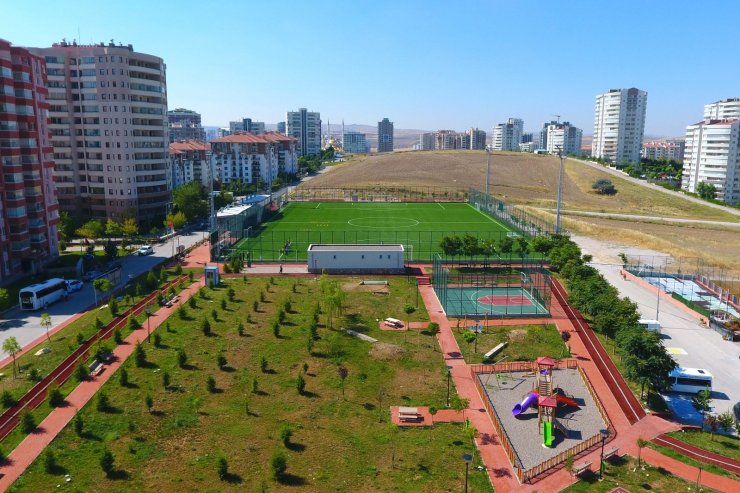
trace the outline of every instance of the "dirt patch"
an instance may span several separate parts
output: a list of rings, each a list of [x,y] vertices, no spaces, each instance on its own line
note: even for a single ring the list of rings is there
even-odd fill
[[[513,342],[520,342],[526,339],[527,335],[527,330],[523,329],[515,329],[509,332],[509,339]]]
[[[369,352],[370,356],[376,359],[385,361],[398,360],[405,356],[406,352],[404,348],[393,344],[378,342],[372,346]]]
[[[358,282],[349,282],[342,285],[342,290],[346,292],[370,292],[378,294],[389,294],[389,285],[369,285],[361,284]]]

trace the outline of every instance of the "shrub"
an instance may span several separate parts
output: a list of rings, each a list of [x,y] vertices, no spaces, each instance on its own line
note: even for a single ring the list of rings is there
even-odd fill
[[[63,395],[61,391],[57,385],[53,385],[49,387],[48,394],[49,403],[50,407],[55,408],[59,407],[63,405],[65,400]]]
[[[305,388],[306,382],[303,376],[299,374],[296,380],[296,388],[297,392],[301,395],[303,395]]]
[[[78,345],[80,345],[84,343],[85,339],[83,333],[79,332],[78,332],[76,336],[76,340]]]
[[[288,425],[286,424],[281,427],[279,434],[281,442],[287,447],[289,445],[293,432],[292,428]]]
[[[155,333],[153,336],[153,342],[154,346],[158,348],[161,347],[161,337],[159,333]]]
[[[206,384],[207,389],[210,393],[214,393],[217,390],[215,378],[211,376],[210,375],[207,379]]]
[[[119,372],[119,384],[124,387],[126,387],[130,384],[128,376],[129,378],[128,372],[125,368],[121,368]]]
[[[223,480],[227,477],[228,473],[228,463],[225,457],[219,457],[217,464],[217,472],[219,479]]]
[[[252,308],[253,306],[253,311],[257,312],[259,307],[259,302],[255,300],[253,303]]]
[[[182,275],[183,271],[182,267],[179,263],[175,268],[175,274],[179,276],[180,275]]]
[[[233,302],[235,297],[235,291],[233,288],[229,288],[228,291],[228,297],[229,301]]]
[[[113,297],[112,297],[109,302],[109,309],[111,314],[114,318],[117,316],[119,307],[118,304],[117,300]]]
[[[177,353],[178,366],[181,368],[185,367],[187,363],[187,356],[184,350],[180,349]]]
[[[28,434],[32,432],[36,429],[37,425],[34,417],[32,413],[26,408],[21,414],[20,419],[22,433]]]
[[[266,373],[268,369],[268,363],[267,359],[263,354],[260,358],[260,368],[263,373]]]
[[[228,263],[224,263],[223,267],[225,275],[226,274],[230,274],[232,271],[232,270]]]
[[[201,299],[205,299],[208,297],[204,288],[202,288],[198,290],[198,295]]]
[[[109,478],[114,471],[115,460],[113,455],[110,450],[106,449],[101,456],[99,461],[101,469],[106,474]]]
[[[223,369],[228,365],[226,357],[222,354],[217,355],[217,365],[219,369]]]
[[[162,374],[162,381],[164,389],[166,390],[170,387],[171,380],[169,372],[165,371]]]
[[[83,362],[79,362],[75,368],[75,377],[77,381],[81,382],[85,381],[88,377],[89,373],[89,369]]]
[[[194,297],[190,297],[188,300],[188,306],[192,309],[196,309],[197,307],[196,299]]]
[[[439,333],[440,327],[439,329],[439,324],[435,322],[431,322],[428,326],[427,328],[427,332],[431,335],[433,336]]]
[[[617,191],[614,185],[610,179],[602,178],[595,181],[592,185],[592,189],[596,191],[598,194],[605,195],[614,195]]]
[[[211,327],[210,323],[207,319],[203,319],[201,323],[201,329],[204,335],[207,336],[211,335]]]
[[[154,290],[157,286],[159,282],[159,281],[155,273],[151,271],[147,274],[145,283],[148,290]]]
[[[136,346],[134,351],[135,365],[140,368],[145,366],[146,362],[146,353],[141,343],[137,342]]]
[[[212,309],[211,314],[214,321],[218,321],[218,314],[216,310],[214,309]]]
[[[0,396],[0,401],[5,408],[9,408],[13,406],[18,402],[8,390],[4,390]]]
[[[194,275],[193,271],[189,271],[188,276],[190,282],[192,283],[194,280]]]
[[[154,403],[153,398],[151,395],[147,394],[145,397],[145,406],[146,406],[149,413],[153,412],[152,411],[153,405]]]
[[[245,328],[242,322],[240,322],[237,328],[237,331],[239,336],[243,336],[245,332]]]
[[[107,412],[110,408],[110,402],[108,397],[106,393],[102,391],[100,391],[97,396],[96,409],[100,412]]]
[[[287,460],[285,455],[281,451],[276,451],[273,455],[270,462],[271,474],[272,478],[277,481],[282,479],[287,469]]]
[[[123,341],[122,333],[121,333],[120,329],[115,329],[113,334],[113,338],[116,345],[120,345]]]
[[[74,426],[75,432],[78,437],[82,437],[84,432],[84,421],[80,413],[77,413],[74,419]]]
[[[34,367],[33,369],[32,367],[29,373],[29,379],[34,382],[38,382],[42,379],[41,375],[38,369]]]
[[[309,325],[309,330],[311,338],[315,340],[319,340],[318,329],[318,324],[316,321],[312,321],[310,327]]]
[[[281,324],[284,323],[286,317],[286,313],[284,309],[283,308],[279,308],[276,315],[277,318],[277,322]]]
[[[138,329],[141,327],[141,323],[134,317],[130,317],[128,323],[128,327],[133,331]]]
[[[252,393],[256,394],[257,393],[259,392],[259,386],[257,377],[254,377],[252,380],[252,386],[251,384],[252,389]]]
[[[184,307],[185,306],[180,305],[177,310],[178,316],[181,320],[187,320],[188,316],[187,312]]]
[[[277,338],[281,337],[280,336],[280,325],[278,321],[279,320],[274,320],[272,323],[271,327],[273,335]]]
[[[225,299],[222,299],[220,304],[223,311],[226,311],[227,309],[227,303]]]
[[[55,455],[52,450],[46,450],[44,457],[44,468],[47,473],[52,474],[56,473],[58,466]]]

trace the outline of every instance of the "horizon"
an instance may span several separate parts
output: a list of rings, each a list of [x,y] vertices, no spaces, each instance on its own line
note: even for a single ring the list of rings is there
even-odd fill
[[[331,2],[273,4],[216,2],[205,9],[193,0],[184,0],[173,10],[170,5],[132,0],[123,10],[120,3],[80,0],[72,10],[66,4],[42,0],[33,5],[6,2],[3,37],[15,46],[46,47],[64,39],[85,44],[111,40],[133,45],[135,51],[161,57],[167,66],[168,108],[184,107],[200,113],[205,126],[223,126],[246,117],[272,124],[283,120],[286,112],[302,107],[321,113],[322,122],[343,120],[371,126],[387,116],[398,129],[464,129],[476,126],[490,134],[493,127],[511,117],[523,118],[526,132],[534,132],[558,116],[592,135],[595,97],[611,89],[633,87],[648,91],[645,136],[683,137],[686,126],[702,119],[704,104],[739,96],[736,83],[740,70],[735,64],[718,62],[735,58],[734,20],[740,13],[740,3],[725,1],[703,4],[681,0],[667,4],[628,0],[619,11],[581,0],[558,6],[469,0],[452,9],[443,2],[357,2],[347,5]],[[712,25],[711,52],[698,35]],[[690,59],[691,70],[683,68]]]

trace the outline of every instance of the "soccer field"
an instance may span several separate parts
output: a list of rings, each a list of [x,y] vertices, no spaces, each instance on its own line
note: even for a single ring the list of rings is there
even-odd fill
[[[260,226],[259,231],[251,231],[248,238],[244,238],[235,245],[237,249],[250,252],[253,261],[306,261],[308,244],[330,243],[339,244],[399,243],[405,245],[407,261],[429,261],[434,252],[440,252],[439,243],[444,236],[471,234],[481,239],[498,240],[512,230],[505,224],[465,203],[327,203],[291,202],[276,216]]]

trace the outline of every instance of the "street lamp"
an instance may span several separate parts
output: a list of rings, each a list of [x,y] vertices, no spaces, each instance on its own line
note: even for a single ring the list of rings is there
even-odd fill
[[[449,409],[450,405],[450,382],[451,372],[452,366],[447,365],[447,406]]]
[[[487,196],[489,196],[490,185],[490,149],[486,146],[487,160],[486,182],[486,184],[485,191]]]
[[[563,161],[562,148],[559,146],[557,146],[558,153],[560,160],[559,174],[558,183],[557,194],[556,217],[556,234],[560,234],[560,221],[561,207],[562,193],[563,171],[564,170]]]
[[[145,312],[147,319],[147,342],[150,342],[150,333],[151,335],[150,326],[150,318],[152,315],[152,311],[148,306],[145,310]]]
[[[602,439],[601,448],[600,464],[599,473],[599,481],[603,480],[604,460],[604,451],[605,441],[608,436],[609,432],[605,429],[601,429],[600,431]]]
[[[469,492],[468,491],[468,476],[469,464],[472,460],[473,456],[470,454],[464,454],[463,457],[466,466],[465,481],[465,493]]]

